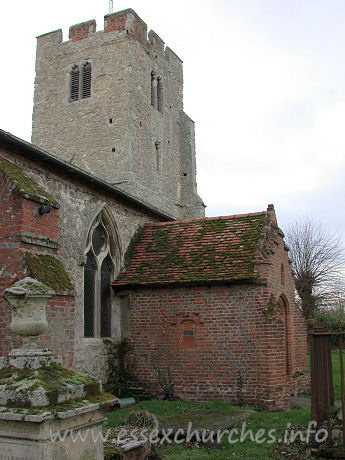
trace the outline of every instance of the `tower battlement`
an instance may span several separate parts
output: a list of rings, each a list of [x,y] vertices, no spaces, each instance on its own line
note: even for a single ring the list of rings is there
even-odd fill
[[[115,32],[118,38],[124,37],[129,38],[138,42],[148,49],[156,50],[156,52],[161,53],[173,54],[180,60],[181,60],[169,47],[165,47],[165,43],[155,31],[151,30],[148,32],[147,24],[138,16],[133,9],[127,9],[122,11],[104,15],[104,30],[97,31],[97,25],[94,19],[73,25],[69,29],[69,41],[76,42],[89,38],[96,34],[108,33]],[[63,41],[63,34],[61,29],[60,29],[37,36],[38,42],[50,41],[52,43],[68,43]]]
[[[32,142],[51,153],[87,171],[160,209],[178,218],[199,217],[204,216],[204,207],[196,191],[196,171],[194,137],[194,123],[183,111],[183,69],[181,60],[153,30],[147,31],[147,25],[131,8],[104,16],[104,30],[97,32],[95,19],[70,26],[68,41],[63,41],[62,31],[58,30],[39,36],[37,40],[36,70]]]

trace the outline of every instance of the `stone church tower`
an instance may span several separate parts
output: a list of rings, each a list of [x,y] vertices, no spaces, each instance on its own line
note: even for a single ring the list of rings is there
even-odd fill
[[[95,20],[72,26],[69,32],[70,41],[62,42],[62,31],[58,30],[38,37],[37,50],[32,143],[51,153],[178,219],[204,217],[204,205],[197,194],[194,133],[194,122],[183,112],[183,76],[182,61],[168,48],[157,34],[151,30],[147,37],[147,26],[132,9],[105,16],[104,31],[96,32]]]

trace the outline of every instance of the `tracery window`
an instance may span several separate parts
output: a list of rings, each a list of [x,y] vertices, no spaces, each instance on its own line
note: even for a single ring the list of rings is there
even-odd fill
[[[111,283],[114,272],[114,264],[111,255],[110,249],[111,247],[110,236],[101,214],[95,221],[89,233],[88,242],[86,252],[86,262],[84,266],[84,337],[111,337],[111,308],[112,300]]]

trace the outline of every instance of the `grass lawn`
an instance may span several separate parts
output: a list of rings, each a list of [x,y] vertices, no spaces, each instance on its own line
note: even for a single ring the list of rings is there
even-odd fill
[[[248,436],[246,440],[242,443],[238,442],[233,444],[228,444],[227,435],[222,438],[222,450],[212,449],[206,449],[203,447],[188,447],[182,444],[166,444],[162,446],[158,445],[156,449],[157,453],[161,458],[168,459],[223,459],[234,458],[257,459],[284,458],[279,456],[273,457],[272,450],[279,445],[277,442],[270,444],[266,442],[259,444],[251,441]],[[158,420],[162,421],[168,417],[175,416],[179,414],[183,414],[185,419],[185,414],[197,409],[220,410],[229,410],[233,407],[221,401],[217,401],[206,403],[202,403],[175,401],[162,401],[152,400],[150,401],[142,401],[131,407],[115,411],[106,415],[105,428],[121,425],[122,420],[133,410],[146,410],[156,415]],[[290,411],[272,413],[264,411],[254,413],[246,422],[246,430],[251,429],[254,435],[261,429],[265,429],[265,434],[261,439],[267,436],[268,431],[272,429],[277,431],[273,433],[277,438],[283,438],[288,421],[294,426],[307,427],[310,419],[310,407],[303,407],[298,409],[294,409]],[[241,434],[242,422],[236,426]],[[234,433],[233,439],[237,438],[237,433]],[[291,448],[287,446],[287,450]]]
[[[266,437],[266,441],[260,444],[251,441],[248,435],[244,442],[228,443],[227,434],[222,438],[222,450],[214,449],[207,449],[197,444],[173,444],[155,445],[157,454],[162,458],[171,460],[186,459],[226,459],[230,458],[261,459],[281,459],[286,458],[274,452],[275,448],[282,444],[278,440],[283,437],[288,423],[295,427],[299,427],[304,433],[310,420],[310,407],[305,406],[300,408],[282,412],[273,412],[259,411],[254,413],[246,422],[245,431],[252,430],[254,435],[261,429],[266,430],[261,439]],[[210,410],[230,411],[233,407],[221,401],[216,401],[205,403],[174,401],[164,401],[153,400],[140,402],[133,406],[106,414],[105,428],[121,425],[123,420],[131,411],[146,410],[154,414],[160,422],[169,417],[183,415],[183,419],[186,420],[186,414],[199,409]],[[341,400],[341,384],[339,354],[339,350],[332,350],[332,363],[335,400]],[[267,434],[271,429],[276,431],[271,433],[276,437],[277,441],[269,444]],[[295,458],[293,444],[284,446],[284,450],[291,453],[291,458]],[[237,428],[239,435],[243,426],[242,422],[232,428]],[[233,439],[237,438],[238,434],[234,432]],[[190,421],[194,421],[191,416]]]

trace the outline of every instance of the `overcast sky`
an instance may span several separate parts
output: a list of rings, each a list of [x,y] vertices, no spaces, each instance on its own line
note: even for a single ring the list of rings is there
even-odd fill
[[[280,225],[283,229],[296,218],[306,215],[320,221],[330,230],[345,233],[344,179],[345,167],[345,34],[345,0],[196,0],[171,2],[148,0],[114,1],[114,12],[131,7],[165,42],[184,62],[184,110],[196,123],[196,137],[199,193],[207,206],[206,215],[211,216],[265,210],[268,203],[274,203]],[[108,13],[108,0],[32,0],[32,2],[1,2],[1,100],[0,127],[26,140],[30,141],[36,36],[59,28],[63,29],[64,40],[68,39],[69,25],[96,18],[98,31],[103,29],[103,16]]]

